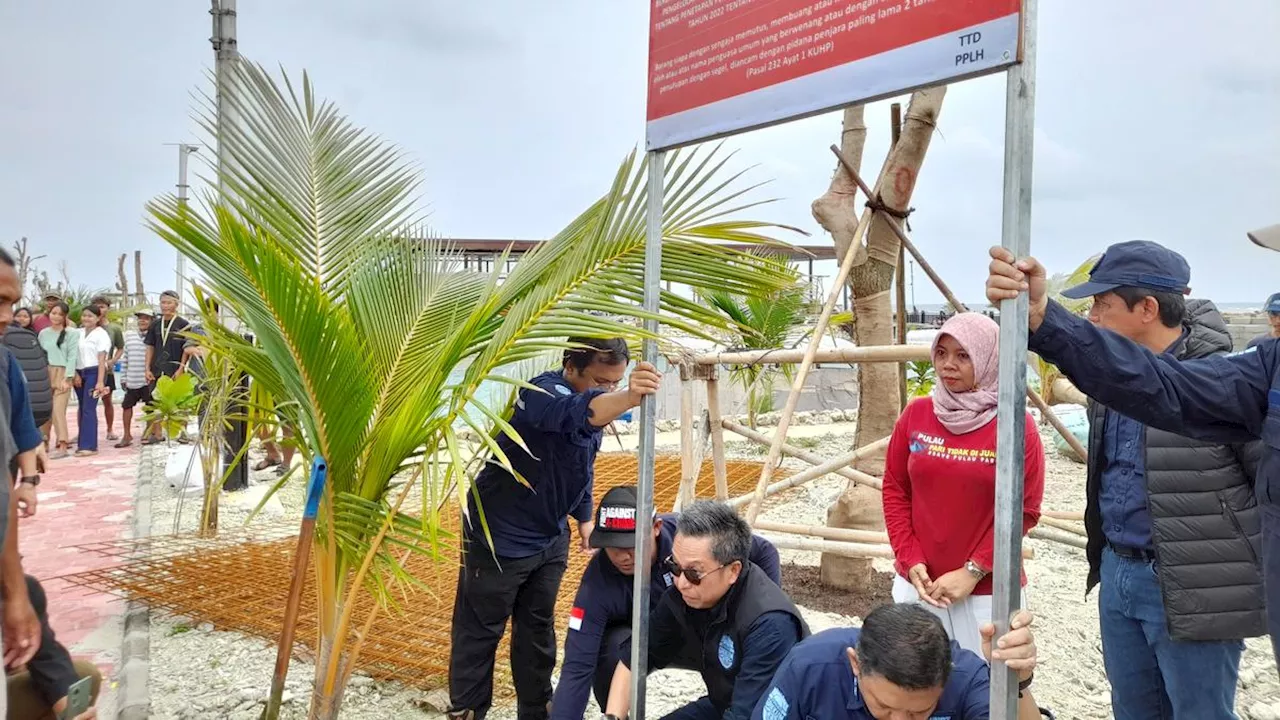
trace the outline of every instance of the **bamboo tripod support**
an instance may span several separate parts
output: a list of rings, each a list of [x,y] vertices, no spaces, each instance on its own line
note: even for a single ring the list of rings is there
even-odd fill
[[[845,254],[824,306],[813,331],[805,354],[796,372],[788,398],[780,417],[756,488],[747,508],[746,517],[749,524],[755,521],[769,485],[773,470],[779,460],[783,443],[807,376],[825,333],[835,306],[841,295],[858,254],[852,245]],[[853,237],[860,238],[866,231],[873,214],[868,210],[862,213]]]
[[[958,312],[967,312],[966,306],[960,302],[904,232],[898,219],[882,212],[883,219],[898,238],[902,246],[907,249],[939,290]],[[1083,461],[1087,462],[1087,450],[1066,427],[1047,404],[1033,390],[1027,388],[1027,397],[1043,416]],[[862,179],[837,146],[832,145],[831,149],[838,159],[841,166],[848,175],[869,198],[875,197]]]

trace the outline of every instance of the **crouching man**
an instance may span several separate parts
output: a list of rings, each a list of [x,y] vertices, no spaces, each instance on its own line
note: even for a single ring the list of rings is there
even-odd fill
[[[724,503],[703,500],[688,507],[678,518],[670,556],[664,561],[664,570],[672,575],[675,584],[663,594],[649,621],[649,668],[658,669],[670,666],[691,640],[700,648],[699,669],[707,688],[708,695],[665,716],[664,720],[747,720],[791,647],[809,635],[808,627],[793,602],[763,570],[749,560],[753,536],[747,523]],[[626,717],[630,709],[630,640],[623,644],[609,692],[604,719]]]
[[[601,708],[605,709],[615,669],[623,656],[620,652],[631,637],[635,562],[635,531],[646,524],[636,518],[636,486],[619,486],[608,491],[598,505],[594,529],[590,536],[590,547],[605,550],[593,557],[583,573],[571,612],[562,665],[554,696],[551,720],[582,720],[592,692]],[[657,515],[650,526],[654,539],[649,560],[651,571],[651,611],[655,610],[663,595],[675,582],[674,575],[664,569],[663,560],[671,556],[679,514]],[[775,547],[762,537],[752,535],[748,559],[775,584],[781,585],[779,556]],[[696,640],[690,640],[667,666],[700,671],[702,652]]]
[[[915,603],[883,605],[868,614],[861,628],[838,628],[821,632],[796,646],[783,662],[769,688],[752,715],[753,720],[804,720],[808,718],[847,718],[851,720],[896,720],[900,718],[936,718],[950,720],[986,720],[989,716],[990,670],[982,658],[950,641],[940,619]],[[1019,611],[994,653],[1017,673],[1019,684],[1018,720],[1037,720],[1043,716],[1028,690],[1036,664],[1036,649],[1030,627],[1033,618],[1029,612]],[[983,654],[992,658],[993,624],[981,628]]]

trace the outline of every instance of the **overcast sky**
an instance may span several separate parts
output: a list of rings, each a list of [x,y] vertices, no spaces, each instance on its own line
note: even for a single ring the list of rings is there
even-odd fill
[[[239,0],[240,52],[267,66],[309,71],[320,94],[336,101],[352,118],[405,148],[426,172],[423,199],[435,231],[450,237],[537,238],[553,234],[605,190],[620,159],[643,139],[648,3],[644,0],[489,0],[465,3],[448,0]],[[1217,5],[1193,0],[1053,0],[1041,2],[1033,249],[1054,270],[1068,270],[1112,242],[1138,238],[1157,240],[1189,257],[1194,294],[1226,302],[1257,302],[1280,287],[1280,256],[1252,247],[1244,231],[1280,220],[1280,2],[1241,0]],[[191,96],[212,64],[208,4],[197,0],[136,0],[107,4],[46,0],[0,3],[0,98],[0,239],[6,246],[24,234],[52,261],[65,258],[74,283],[106,286],[114,281],[114,257],[141,248],[149,291],[173,285],[173,252],[142,227],[143,203],[176,183],[176,149],[163,144],[196,138]],[[987,246],[999,242],[1004,82],[998,75],[951,88],[913,201],[915,241],[964,300],[980,299]],[[779,203],[760,214],[814,231],[813,243],[829,243],[809,214],[809,202],[823,191],[834,166],[827,147],[839,137],[839,112],[730,139]],[[888,105],[868,107],[869,139],[863,172],[879,167],[887,145]],[[940,300],[918,272],[915,297],[920,304]]]

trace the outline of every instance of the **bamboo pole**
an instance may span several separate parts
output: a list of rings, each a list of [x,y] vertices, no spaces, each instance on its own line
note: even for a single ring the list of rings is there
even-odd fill
[[[858,241],[865,233],[873,216],[871,210],[864,210],[852,237],[854,242],[845,253],[836,276],[832,281],[831,290],[815,325],[806,351],[795,373],[788,397],[779,419],[767,457],[761,469],[761,473],[746,513],[747,522],[753,522],[756,518],[769,486],[769,482],[781,455],[781,445],[785,442],[786,434],[800,397],[805,382],[826,331],[832,314],[859,254],[856,250],[859,246]],[[875,193],[864,190],[868,198],[878,197]]]
[[[810,551],[847,557],[893,559],[894,555],[891,547],[886,544],[863,544],[787,536],[765,535],[766,539],[777,548],[804,551]]]
[[[1057,529],[1087,538],[1086,530],[1081,526],[1074,522],[1046,516],[1043,513],[1039,520],[1039,524],[1046,527]]]
[[[699,468],[694,466],[693,449],[694,440],[693,433],[693,380],[690,365],[680,364],[680,438],[681,482],[673,511],[677,512],[693,502],[694,490]]]
[[[728,420],[722,420],[723,428],[768,448],[772,440],[763,434]],[[803,461],[815,466],[823,464],[827,459],[815,454],[785,443],[782,446],[782,451],[789,456]],[[872,486],[879,482],[878,478],[850,467],[836,469],[831,471],[853,481]]]
[[[805,525],[770,521],[759,518],[752,528],[761,531],[783,533],[793,535],[807,535],[829,540],[875,544],[885,544],[889,542],[887,533],[879,531],[871,531],[829,527],[817,525]]]
[[[812,355],[812,363],[905,362],[931,359],[931,352],[928,346],[908,346],[890,345],[880,346],[826,348],[815,351]],[[700,365],[714,365],[793,364],[803,361],[809,352],[796,349],[775,349],[711,353],[694,356],[693,363]]]
[[[887,545],[889,541],[888,535],[884,532],[855,530],[811,525],[802,525],[762,520],[757,520],[753,528],[760,531],[793,535],[807,535],[826,540],[861,543],[877,545]],[[1033,559],[1035,555],[1031,548],[1024,548],[1023,553],[1024,559]]]
[[[897,219],[886,214],[882,214],[887,225],[895,234],[903,245],[912,255],[937,288],[958,312],[966,312],[967,308],[951,291],[949,287],[934,270],[913,243],[906,235]],[[1029,387],[1027,393],[1028,398],[1083,461],[1087,462],[1087,450],[1066,427],[1047,404]],[[836,145],[832,145],[831,149],[844,169],[868,197],[874,197],[854,168]]]
[[[1072,534],[1051,528],[1043,527],[1036,527],[1031,530],[1029,535],[1033,538],[1054,542],[1082,549],[1086,549],[1087,546],[1086,539]]]
[[[707,401],[709,421],[708,423],[711,434],[714,477],[715,481],[715,496],[717,500],[723,501],[728,499],[727,470],[725,454],[724,427],[721,415],[718,379],[713,375],[706,380]]]
[[[898,249],[897,267],[895,281],[896,327],[898,345],[905,345],[907,341],[906,302],[906,280],[905,275],[907,268],[905,258],[905,247],[900,243]],[[896,146],[901,135],[902,125],[901,103],[893,103],[890,108],[891,112],[891,147]],[[898,375],[900,407],[905,409],[908,402],[906,364],[898,364]]]
[[[1066,520],[1084,521],[1084,515],[1082,511],[1062,511],[1042,510],[1042,517],[1047,517]]]
[[[847,466],[866,456],[882,451],[888,444],[889,438],[882,439],[845,455],[827,461],[822,464],[767,486],[763,492],[754,492],[728,501],[728,505],[736,509],[745,506],[749,509],[754,505],[758,508],[765,498],[831,473],[838,468]],[[866,476],[873,482],[861,481],[881,490],[881,481],[877,478]]]

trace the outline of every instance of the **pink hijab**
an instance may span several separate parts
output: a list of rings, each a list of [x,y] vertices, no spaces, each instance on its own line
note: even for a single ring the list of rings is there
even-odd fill
[[[935,384],[932,397],[936,417],[952,433],[965,434],[983,427],[996,416],[998,400],[998,324],[981,313],[968,312],[955,315],[941,327],[933,343],[934,353],[942,336],[950,335],[969,353],[974,370],[975,387],[969,392],[953,393],[940,380]]]

